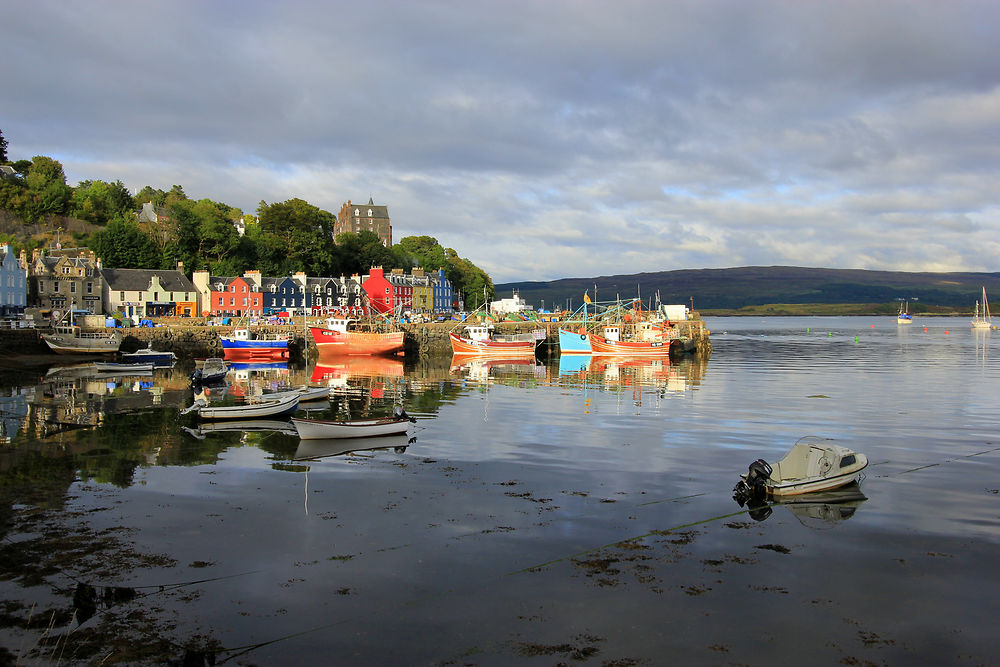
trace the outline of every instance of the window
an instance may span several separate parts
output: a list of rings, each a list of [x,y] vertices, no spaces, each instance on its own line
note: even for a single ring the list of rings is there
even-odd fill
[[[92,282],[88,282],[86,286],[87,288],[87,293],[92,295],[93,291],[93,284]]]
[[[372,209],[368,209],[368,217],[371,218],[373,214],[373,213]]]
[[[55,281],[53,287],[53,292],[59,292],[60,290],[60,283],[59,281]]]
[[[242,292],[247,292],[247,286],[245,285],[243,285],[241,289],[242,289]]]
[[[126,292],[122,291],[120,293],[120,301],[123,302],[125,301],[125,293]]]
[[[244,296],[242,303],[242,304],[245,308],[248,304],[248,299],[245,297]]]
[[[39,280],[39,291],[40,293],[45,291],[45,282],[41,280]]]
[[[230,297],[230,301],[229,305],[231,306],[235,306],[235,299],[234,297]]]

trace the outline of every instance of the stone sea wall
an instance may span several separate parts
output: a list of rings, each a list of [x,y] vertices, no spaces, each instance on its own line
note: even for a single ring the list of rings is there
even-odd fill
[[[219,336],[231,334],[235,326],[207,326],[178,320],[163,326],[151,327],[134,327],[121,330],[123,334],[122,351],[132,351],[148,345],[157,350],[173,352],[182,358],[222,357],[223,351]],[[405,333],[404,354],[409,358],[451,354],[449,331],[463,332],[456,322],[402,324]],[[40,332],[35,330],[0,330],[0,351],[9,354],[43,354],[49,350],[40,337]],[[558,323],[521,322],[517,323],[497,323],[494,328],[498,334],[525,333],[542,329],[546,335],[538,349],[538,355],[543,358],[558,355]],[[253,328],[255,332],[288,334],[290,338],[289,353],[292,358],[304,356],[303,346],[307,336],[311,354],[316,354],[311,335],[306,334],[302,324],[294,325],[267,325]],[[712,353],[708,329],[682,323],[688,327],[695,343],[695,354],[706,358]]]

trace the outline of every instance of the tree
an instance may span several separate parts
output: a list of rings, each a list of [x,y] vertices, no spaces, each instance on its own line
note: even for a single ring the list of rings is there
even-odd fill
[[[137,223],[126,214],[119,213],[109,222],[106,228],[95,233],[90,237],[88,245],[106,266],[120,268],[154,268],[160,266],[161,252],[153,238],[141,231]]]
[[[372,266],[381,266],[387,271],[393,268],[407,268],[399,263],[397,254],[384,246],[380,237],[375,233],[369,230],[363,230],[358,233],[346,232],[337,235],[336,241],[340,264],[341,273],[347,275],[356,273],[360,275],[367,273]]]
[[[34,222],[46,215],[61,215],[67,212],[72,194],[72,189],[66,185],[65,176],[62,165],[57,161],[45,156],[34,156],[30,169],[25,177],[28,199],[27,204],[20,213],[29,221]]]
[[[7,150],[8,144],[7,140],[3,136],[2,131],[0,131],[0,163],[6,163],[7,159]]]
[[[301,270],[311,275],[327,275],[335,263],[331,239],[334,218],[332,214],[297,198],[280,203],[268,204],[262,201],[257,212],[260,229],[263,256],[280,265],[284,270],[274,275],[282,275]],[[286,249],[284,257],[279,259],[274,253],[282,246]]]
[[[87,181],[80,182],[73,191],[72,204],[72,215],[78,218],[102,225],[107,224],[114,215],[126,211],[132,211],[135,207],[135,202],[124,185],[119,181],[108,183],[101,181]]]

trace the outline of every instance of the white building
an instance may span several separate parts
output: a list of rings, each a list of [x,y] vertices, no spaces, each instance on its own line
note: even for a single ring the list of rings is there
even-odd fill
[[[518,293],[514,291],[511,298],[496,300],[491,302],[490,307],[491,313],[500,316],[508,315],[507,314],[533,310],[530,306],[528,306],[523,298],[519,297]]]

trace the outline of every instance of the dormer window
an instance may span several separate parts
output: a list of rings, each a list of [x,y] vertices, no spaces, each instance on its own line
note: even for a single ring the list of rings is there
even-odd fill
[[[372,209],[368,209],[368,217],[371,218],[373,214],[373,213]]]
[[[356,208],[354,212],[355,217],[358,217],[360,214],[360,210]]]

